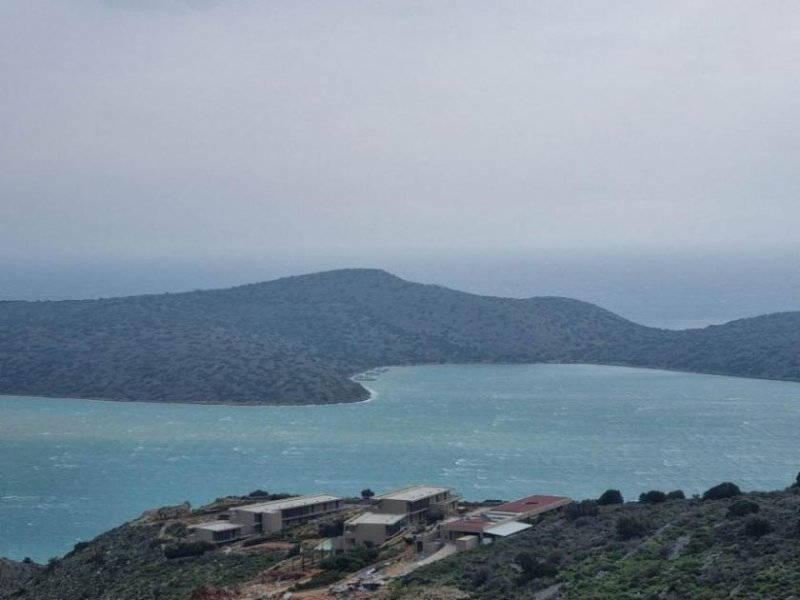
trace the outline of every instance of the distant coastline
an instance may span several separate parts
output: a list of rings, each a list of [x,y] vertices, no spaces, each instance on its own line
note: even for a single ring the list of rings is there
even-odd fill
[[[381,365],[476,364],[595,364],[771,380],[800,381],[800,311],[761,316],[693,330],[674,331],[638,325],[590,303],[559,297],[519,299],[483,296],[405,281],[388,273],[369,269],[351,269],[294,277],[228,289],[69,302],[0,302],[0,394],[123,401],[240,405],[323,405],[369,401],[374,395],[367,385]]]

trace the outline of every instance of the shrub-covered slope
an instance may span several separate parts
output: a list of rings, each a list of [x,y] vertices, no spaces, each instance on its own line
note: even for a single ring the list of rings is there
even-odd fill
[[[740,497],[715,500],[673,500],[660,503],[629,503],[543,516],[532,529],[480,549],[455,556],[416,571],[394,585],[387,598],[401,600],[435,597],[436,589],[459,590],[472,600],[575,600],[614,599],[705,600],[731,598],[746,600],[775,600],[796,598],[800,587],[800,496],[795,489],[784,492],[746,494]],[[747,510],[732,508],[750,505]]]
[[[343,270],[289,278],[230,289],[97,300],[50,302],[0,302],[0,393],[152,401],[254,403],[326,403],[366,399],[367,391],[348,377],[362,370],[382,365],[446,362],[589,362],[657,367],[748,376],[800,380],[800,312],[747,319],[717,327],[679,332],[642,327],[589,303],[563,298],[514,299],[478,296],[431,285],[415,284],[377,270]]]

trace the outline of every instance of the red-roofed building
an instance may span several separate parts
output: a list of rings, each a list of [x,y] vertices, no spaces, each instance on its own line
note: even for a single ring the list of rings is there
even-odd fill
[[[457,540],[463,536],[473,535],[478,537],[481,543],[487,543],[497,537],[504,537],[512,535],[531,526],[517,521],[533,517],[539,514],[560,508],[572,502],[571,498],[555,496],[540,496],[536,495],[524,498],[500,505],[487,510],[479,514],[464,518],[445,522],[441,526],[442,536],[448,540]]]
[[[552,510],[562,507],[572,502],[569,497],[532,495],[528,497],[517,500],[494,507],[484,514],[491,520],[503,520],[508,518],[519,519],[528,518]]]

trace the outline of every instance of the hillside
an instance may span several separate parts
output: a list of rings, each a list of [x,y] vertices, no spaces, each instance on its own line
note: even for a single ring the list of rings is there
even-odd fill
[[[304,404],[365,400],[368,392],[349,377],[368,368],[386,365],[454,362],[594,362],[800,381],[800,312],[769,315],[698,330],[670,331],[640,326],[591,304],[572,299],[551,297],[516,299],[478,296],[437,286],[412,283],[378,270],[343,270],[282,279],[228,289],[95,300],[48,302],[0,302],[0,393],[142,401]]]
[[[343,597],[380,600],[570,600],[651,598],[664,600],[741,598],[745,600],[794,599],[800,584],[800,491],[799,482],[784,491],[747,493],[712,499],[662,499],[657,503],[639,501],[600,506],[590,499],[535,518],[531,529],[426,566],[417,566],[413,548],[401,539],[378,550],[340,555],[334,574],[315,550],[325,529],[335,527],[335,519],[310,523],[266,537],[193,555],[187,542],[187,526],[231,506],[244,503],[253,498],[225,498],[193,512],[186,505],[155,510],[87,542],[79,542],[70,553],[45,565],[0,560],[0,599],[5,600],[251,600],[284,597],[284,591],[316,573],[310,598],[330,600]],[[374,593],[346,596],[325,593],[332,583],[343,581],[366,565],[382,571],[388,585]],[[391,566],[400,560],[404,565],[397,571]]]
[[[437,599],[436,590],[448,590],[450,596],[478,600],[577,600],[612,599],[708,600],[730,598],[749,600],[780,600],[796,598],[800,585],[800,489],[795,486],[782,492],[744,494],[733,498],[672,500],[655,504],[636,502],[601,507],[588,500],[562,514],[542,515],[531,530],[474,551],[466,552],[418,570],[396,583],[386,600]]]

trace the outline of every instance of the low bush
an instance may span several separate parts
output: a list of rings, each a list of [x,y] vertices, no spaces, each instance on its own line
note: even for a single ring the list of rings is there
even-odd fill
[[[263,535],[259,536],[246,539],[242,544],[243,547],[250,547],[262,544],[267,542],[272,539],[270,536]]]
[[[581,517],[595,516],[600,512],[596,501],[590,500],[584,500],[572,503],[566,506],[564,512],[565,516],[568,520],[573,521]]]
[[[622,504],[624,501],[623,497],[620,491],[615,489],[607,489],[597,500],[597,505],[605,505]]]
[[[741,494],[741,491],[739,487],[733,483],[729,482],[724,482],[707,490],[704,493],[702,497],[705,500],[715,500],[729,498],[737,496]]]
[[[649,524],[645,521],[643,519],[627,515],[618,519],[616,526],[616,531],[619,538],[623,540],[627,540],[645,535],[650,528]]]
[[[334,571],[325,571],[314,576],[309,580],[303,583],[298,584],[294,586],[294,589],[299,590],[312,589],[330,585],[335,583],[344,577],[345,573]]]
[[[744,528],[744,533],[751,537],[761,537],[771,532],[773,528],[769,521],[760,517],[750,517],[746,522]]]
[[[749,500],[736,500],[729,508],[726,515],[728,518],[741,517],[759,512],[760,508],[758,504]]]
[[[205,552],[215,549],[214,545],[206,541],[198,541],[169,545],[164,548],[164,556],[168,559],[174,559],[195,556],[202,556]]]
[[[331,538],[340,536],[344,534],[344,520],[340,518],[329,521],[324,521],[318,524],[318,532],[320,537],[327,538]]]
[[[519,583],[524,583],[536,579],[546,577],[552,577],[558,574],[558,568],[556,564],[546,560],[540,560],[527,552],[522,552],[517,554],[514,560],[521,570],[521,575]]]
[[[667,498],[666,494],[662,491],[652,490],[647,492],[640,494],[639,498],[639,502],[646,503],[661,503],[665,502]]]
[[[666,500],[681,500],[685,499],[685,493],[681,490],[674,490],[666,493]]]
[[[360,547],[348,553],[331,556],[323,559],[319,562],[319,566],[326,571],[335,571],[347,573],[356,571],[366,566],[377,559],[378,552],[375,548]]]

